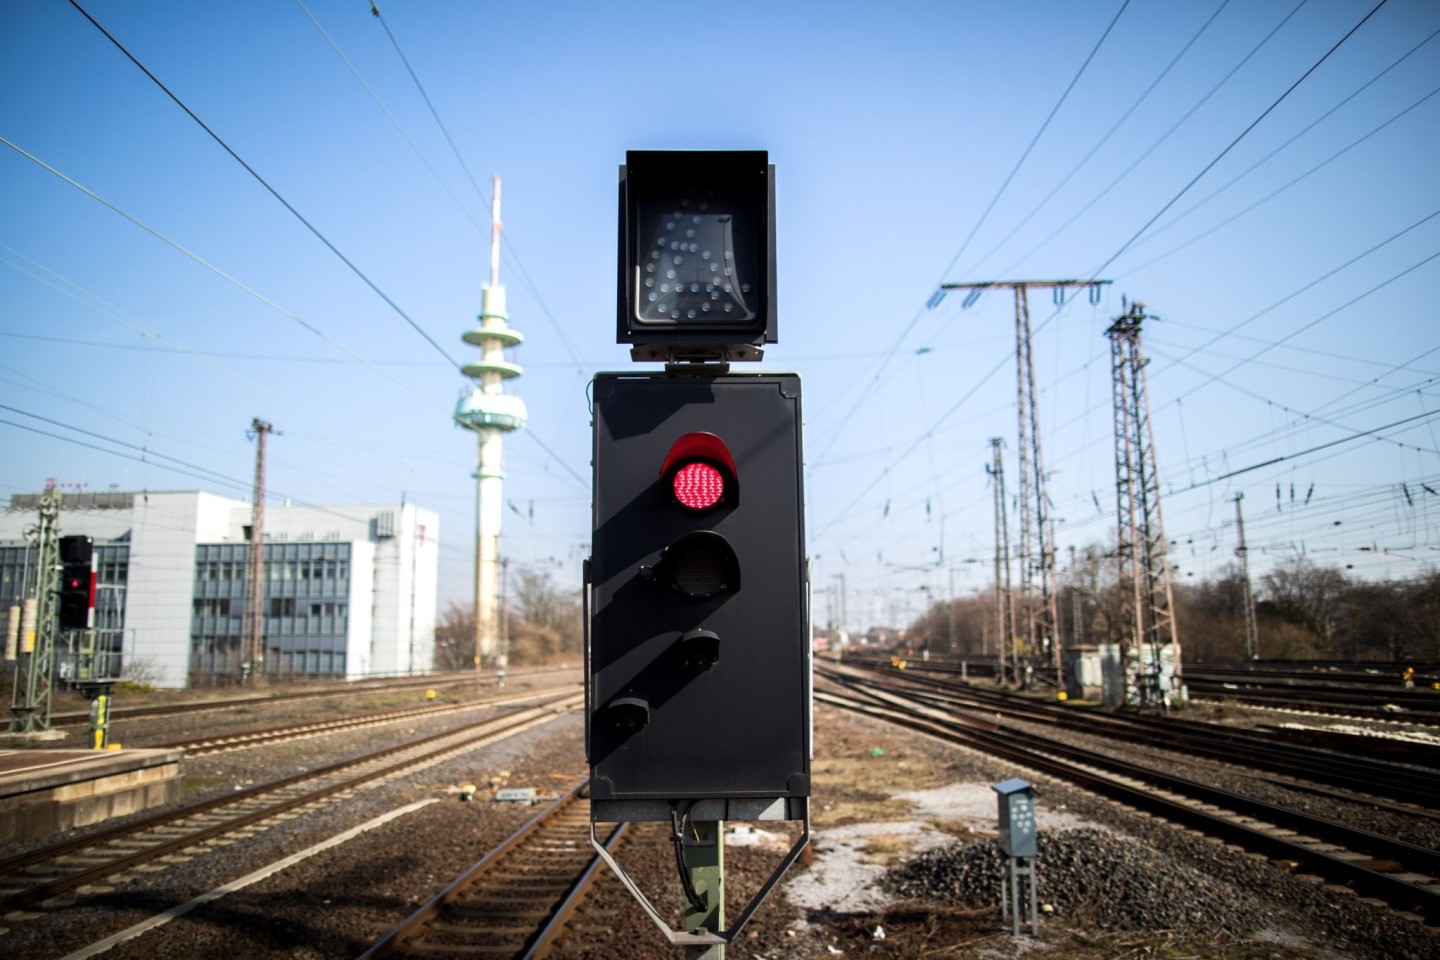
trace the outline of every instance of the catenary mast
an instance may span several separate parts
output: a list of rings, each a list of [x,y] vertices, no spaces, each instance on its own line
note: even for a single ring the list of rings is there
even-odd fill
[[[463,365],[462,373],[478,383],[460,399],[454,416],[458,423],[476,432],[478,439],[476,526],[475,574],[475,653],[477,666],[483,658],[493,662],[499,653],[499,543],[502,516],[503,474],[502,444],[505,433],[524,427],[528,415],[521,397],[503,392],[503,381],[522,375],[522,367],[505,359],[504,348],[518,345],[524,337],[508,326],[505,290],[499,279],[500,238],[502,229],[500,179],[497,174],[493,183],[492,224],[489,283],[482,288],[482,306],[478,325],[462,334],[464,342],[481,348],[480,360]]]

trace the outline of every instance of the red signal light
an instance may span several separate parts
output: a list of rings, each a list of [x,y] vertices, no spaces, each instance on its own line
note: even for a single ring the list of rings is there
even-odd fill
[[[682,465],[674,475],[672,487],[676,500],[683,506],[692,510],[706,510],[716,505],[725,494],[725,480],[721,472],[711,464],[701,461],[693,461]]]
[[[738,490],[734,460],[724,442],[714,434],[698,432],[683,435],[671,446],[661,470],[662,479],[674,500],[689,511],[702,512],[724,505],[733,506],[738,500]]]

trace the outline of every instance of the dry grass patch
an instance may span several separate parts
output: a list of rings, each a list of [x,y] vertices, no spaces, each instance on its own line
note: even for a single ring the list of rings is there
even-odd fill
[[[881,834],[872,838],[861,848],[860,852],[867,861],[879,864],[888,864],[898,856],[909,852],[910,844],[903,838],[894,834]]]
[[[909,801],[874,795],[860,798],[825,798],[812,807],[812,820],[816,828],[831,828],[860,823],[883,822],[905,820],[913,816],[915,805]]]

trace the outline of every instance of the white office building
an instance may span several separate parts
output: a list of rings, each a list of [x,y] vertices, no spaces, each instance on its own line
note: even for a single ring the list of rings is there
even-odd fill
[[[94,632],[61,633],[62,677],[67,668],[62,654],[84,648],[98,653],[99,674],[133,676],[166,688],[236,683],[246,660],[243,629],[251,504],[202,492],[112,492],[64,494],[59,516],[60,534],[93,537],[98,575]],[[438,517],[432,512],[403,503],[356,506],[267,506],[264,519],[263,670],[275,679],[303,675],[352,678],[425,672],[432,668],[437,595]],[[38,520],[39,495],[15,495],[0,516],[0,611],[19,602],[36,555],[23,536]]]

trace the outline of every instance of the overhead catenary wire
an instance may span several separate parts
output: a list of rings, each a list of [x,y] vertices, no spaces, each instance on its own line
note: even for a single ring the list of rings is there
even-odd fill
[[[342,343],[309,322],[292,313],[270,298],[128,212],[101,196],[1,135],[0,142],[60,179],[74,187],[197,263],[336,348],[363,363],[381,376],[433,406],[438,406],[431,398],[387,373]]]
[[[253,489],[250,481],[233,477],[138,444],[134,444],[58,420],[0,404],[0,408],[67,430],[123,448],[119,450],[108,448],[80,439],[50,432],[33,426],[0,418],[1,424],[152,466],[186,476],[218,484],[248,493]],[[266,499],[297,505],[348,520],[354,518],[337,510],[303,500],[290,494],[267,488]]]
[[[1168,201],[1128,240],[1123,244],[1101,264],[1090,273],[1090,280],[1096,280],[1106,268],[1117,259],[1152,225],[1172,206],[1177,202],[1211,169],[1240,142],[1249,133],[1291,93],[1338,49],[1347,40],[1367,22],[1388,0],[1381,0],[1378,4],[1358,22],[1348,30],[1344,36],[1329,48],[1330,49],[1314,63],[1277,98],[1238,135],[1206,165],[1183,188]],[[1039,333],[1056,316],[1063,310],[1066,304],[1062,304],[1048,317],[1032,331],[1032,336]],[[919,443],[923,441],[929,432],[928,430],[926,434],[922,434],[921,438],[904,453],[902,453],[896,462],[902,459],[919,446]],[[993,369],[982,378],[981,383],[987,381],[997,373],[1001,367],[997,367]],[[875,481],[876,484],[892,469],[895,464],[894,462],[886,467],[880,478]],[[958,407],[958,405],[942,416],[942,420],[948,418]],[[821,534],[830,528],[835,521],[821,529]],[[976,391],[973,389],[967,393],[965,399],[972,395]],[[873,489],[874,483],[862,492],[861,496],[870,489]],[[1006,357],[1001,366],[1008,361],[1013,354],[1013,350],[1011,355]],[[951,267],[959,258],[959,254],[952,261]],[[1298,11],[1298,6],[1292,11],[1290,16],[1293,16],[1294,12]],[[852,503],[856,503],[861,497],[857,497]],[[847,512],[851,508],[847,507],[842,513]],[[1262,43],[1268,41],[1268,35]],[[1306,0],[1301,0],[1301,7]],[[1276,32],[1272,30],[1270,37]],[[823,456],[825,450],[822,450],[821,455]],[[965,245],[962,245],[962,254]],[[971,236],[976,232],[972,230]],[[1279,29],[1278,25],[1275,29]],[[1287,16],[1286,20],[1290,19]],[[1078,80],[1078,74],[1076,79]],[[825,449],[828,449],[828,445]]]
[[[482,190],[444,122],[377,6],[372,0],[371,6],[372,16],[380,21],[397,54],[474,190],[487,211],[492,210],[490,200]],[[296,0],[298,5],[390,121],[473,224],[488,234],[490,228],[481,228],[422,153],[357,69],[306,6],[303,0]],[[510,252],[516,267],[543,314],[555,330],[575,369],[583,371],[584,367],[568,336],[549,310],[509,238],[508,232],[501,232],[500,240]],[[545,454],[580,484],[586,485],[586,481],[564,460],[530,430],[525,432]]]
[[[444,122],[385,19],[376,0],[370,0],[372,16],[381,23],[396,52],[470,183],[474,191],[488,211],[491,203],[481,188]],[[514,245],[509,233],[505,232],[501,236],[502,243],[510,254],[510,259],[543,315],[549,322],[561,344],[576,368],[582,371],[586,370],[568,334],[549,309]]]
[[[1177,202],[1186,194],[1292,93],[1322,65],[1389,1],[1380,0],[1377,4],[1357,22],[1300,76],[1291,84],[1238,134],[1143,225],[1111,255],[1092,271],[1092,279],[1097,277],[1122,255],[1144,234]]]
[[[1006,276],[1042,249],[1076,222],[1127,178],[1147,159],[1166,142],[1246,64],[1295,16],[1309,0],[1299,0],[1298,4],[1257,43],[1223,76],[1159,137],[1155,140],[1126,167],[1067,219],[1000,272]],[[1106,266],[1102,266],[1094,271],[1093,276],[1097,278]]]
[[[1440,35],[1440,28],[1436,29],[1344,98],[1264,155],[1213,191],[1136,243],[1137,247],[1149,242],[1225,192],[1286,149],[1368,89]],[[1434,95],[1433,91],[1353,143],[1352,147],[1385,127]],[[1338,156],[1350,147],[1331,156]]]
[[[1197,234],[1151,259],[1121,273],[1116,279],[1122,279],[1139,273],[1221,230],[1289,190],[1390,126],[1440,93],[1440,87],[1436,87],[1389,118],[1315,165],[1227,217]],[[1198,204],[1158,230],[1136,242],[1138,248],[1200,206]],[[1218,195],[1218,191],[1210,197]]]
[[[1173,196],[1138,230],[1113,253],[1091,272],[1090,279],[1095,279],[1157,221],[1237,145],[1369,20],[1389,0],[1382,0],[1357,22],[1299,77],[1295,80]],[[841,518],[900,461],[921,444],[934,428],[933,426],[914,443],[889,464],[878,478],[867,487],[834,519],[817,533],[817,537],[826,532]],[[1038,334],[1063,308],[1062,304],[1032,332]],[[1007,356],[1000,366],[993,368],[980,380],[982,384],[995,375],[1011,357]],[[941,423],[959,408],[958,404],[941,416]],[[962,397],[961,404],[978,390],[978,384]]]
[[[122,351],[154,353],[233,360],[334,365],[354,364],[399,367],[424,367],[433,368],[440,365],[439,361],[427,360],[391,360],[369,361],[357,358],[300,356],[233,351],[202,350],[183,346],[170,346],[124,343],[52,336],[0,330],[1,337]]]
[[[954,255],[941,273],[939,282],[943,282],[960,259],[1035,147],[1085,72],[1127,8],[1131,0],[1123,0],[1121,5],[1036,132]],[[888,365],[921,318],[933,304],[927,303],[916,311],[902,332],[893,339],[890,351],[885,355],[872,378],[851,406],[849,415],[845,416],[815,456],[821,461],[844,432],[844,425],[880,382]]]
[[[1440,215],[1440,210],[1436,210],[1321,275],[1222,332],[1214,333],[1205,343],[1190,349],[1180,357],[1168,360],[1166,366],[1158,368],[1157,375],[1163,373],[1178,362],[1183,361],[1236,334],[1246,326],[1403,236]],[[1314,320],[1280,340],[1270,339],[1258,340],[1265,348],[1249,357],[1253,359],[1281,345],[1335,313],[1382,289],[1432,259],[1433,257],[1412,266],[1349,301],[1342,307]],[[1054,429],[1059,432],[1072,424],[1083,420],[1100,408],[1098,404],[1092,404]],[[1160,406],[1157,410],[1164,410],[1200,388],[1196,387]],[[1083,365],[1060,379],[1064,380],[1083,369]],[[1242,365],[1242,361],[1223,373],[1228,373]]]
[[[1407,267],[1378,284],[1359,294],[1288,334],[1275,344],[1264,347],[1250,357],[1231,366],[1221,373],[1213,375],[1205,382],[1179,395],[1176,400],[1182,399],[1201,389],[1207,384],[1237,369],[1252,360],[1268,352],[1280,344],[1306,331],[1413,272],[1440,257],[1439,251]]]
[[[345,255],[209,126],[196,114],[76,0],[69,0],[70,4],[79,12],[218,144],[320,241],[436,351],[458,370],[461,364],[455,359],[368,276]]]
[[[1231,0],[1221,0],[1220,4],[1192,36],[1112,125],[1033,208],[966,273],[974,273],[1012,239],[1062,191],[1148,98],[1159,85],[1209,28],[1229,4]],[[1007,276],[1017,263],[1000,273]]]

